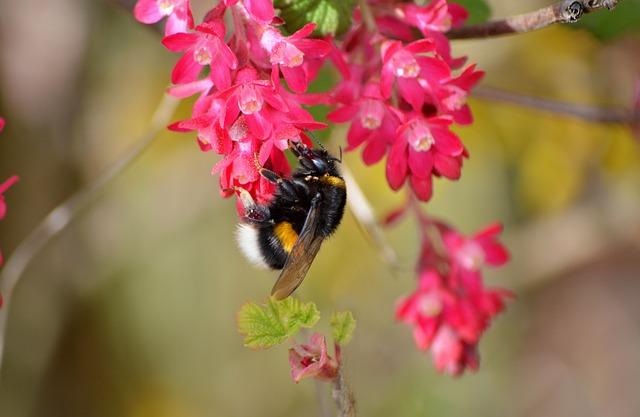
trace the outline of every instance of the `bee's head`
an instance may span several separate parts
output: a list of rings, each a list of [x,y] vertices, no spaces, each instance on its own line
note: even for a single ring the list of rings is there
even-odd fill
[[[300,163],[306,170],[319,176],[326,175],[339,176],[339,172],[336,163],[340,163],[342,160],[342,150],[340,147],[340,158],[337,158],[331,155],[325,148],[320,145],[320,147],[315,149],[309,148],[298,142],[293,144],[292,150],[299,159]]]

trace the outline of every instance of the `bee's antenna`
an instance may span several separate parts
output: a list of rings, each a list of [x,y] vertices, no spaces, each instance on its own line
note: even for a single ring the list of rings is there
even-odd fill
[[[311,138],[313,142],[315,142],[321,149],[326,150],[325,148],[319,139],[309,130],[305,130],[305,134]]]

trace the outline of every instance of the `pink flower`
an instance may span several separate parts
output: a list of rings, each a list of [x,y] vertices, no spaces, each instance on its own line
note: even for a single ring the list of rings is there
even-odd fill
[[[397,116],[390,110],[381,93],[379,84],[371,81],[365,88],[360,98],[327,114],[328,119],[335,123],[352,122],[347,136],[348,144],[347,151],[355,149],[366,142],[363,153],[363,161],[369,165],[374,164],[384,157],[387,150],[393,142],[393,136],[399,124]]]
[[[20,179],[16,176],[12,176],[0,185],[0,221],[5,217],[7,210],[4,194],[7,190]],[[0,118],[0,132],[4,125],[4,120]],[[3,263],[3,259],[2,252],[0,252],[0,265],[4,264]],[[1,295],[0,295],[0,308],[2,304]]]
[[[260,139],[266,138],[272,131],[271,113],[269,106],[280,112],[288,112],[287,104],[276,91],[270,80],[259,79],[257,70],[251,66],[239,70],[234,85],[230,88],[220,93],[219,97],[225,100],[224,117],[222,125],[226,128],[234,123],[239,114],[243,114],[246,122],[251,132]]]
[[[202,24],[196,27],[196,33],[178,33],[165,37],[162,42],[168,49],[174,52],[185,51],[183,55],[176,64],[172,73],[172,82],[177,85],[196,81],[203,67],[210,66],[210,76],[216,87],[220,89],[228,88],[231,84],[230,70],[237,68],[237,60],[235,55],[224,41],[225,29],[223,22],[213,20]]]
[[[434,103],[442,114],[447,114],[451,116],[455,122],[464,125],[471,124],[473,120],[470,108],[467,103],[467,98],[471,90],[480,80],[484,75],[484,71],[475,71],[475,65],[471,65],[460,75],[443,83],[439,86],[434,87]]]
[[[460,376],[466,368],[475,371],[479,369],[479,356],[477,350],[477,345],[467,343],[460,339],[453,329],[447,326],[442,326],[438,331],[434,338],[431,350],[432,358],[438,372],[446,373],[452,376]]]
[[[309,23],[290,36],[284,37],[277,29],[269,27],[264,30],[260,39],[260,44],[269,54],[269,60],[272,66],[272,79],[275,86],[279,86],[279,71],[282,73],[289,87],[297,93],[303,93],[307,88],[309,83],[313,77],[312,69],[309,65],[309,59],[321,59],[327,56],[331,51],[331,47],[329,43],[323,40],[306,38],[315,30],[315,23]]]
[[[382,94],[385,98],[391,97],[394,80],[396,80],[401,97],[409,103],[415,111],[420,111],[424,102],[425,96],[424,86],[430,85],[438,85],[444,80],[450,78],[450,68],[445,62],[436,57],[426,55],[435,51],[435,44],[427,39],[416,41],[404,46],[398,41],[387,41],[383,43],[381,49],[383,64],[380,81]]]
[[[448,129],[452,120],[440,117],[426,118],[420,114],[410,114],[405,116],[406,121],[399,127],[387,161],[386,173],[388,182],[392,189],[397,190],[403,185],[407,177],[409,177],[411,187],[420,200],[427,201],[432,197],[432,174],[441,175],[451,179],[459,179],[464,148],[458,137]]]
[[[399,301],[396,311],[396,318],[412,326],[415,343],[420,350],[431,350],[433,359],[438,371],[458,376],[466,367],[475,370],[478,366],[477,345],[482,334],[489,324],[492,318],[504,309],[504,300],[511,295],[505,290],[488,290],[483,287],[480,276],[474,275],[478,280],[472,285],[451,275],[443,275],[432,269],[427,269],[421,273],[418,286],[415,292]]]
[[[502,225],[498,223],[491,225],[479,232],[469,238],[463,236],[453,229],[448,228],[442,232],[443,240],[455,263],[463,269],[473,271],[477,271],[485,265],[496,266],[503,266],[509,259],[509,254],[504,246],[498,240],[498,236],[502,231]]]
[[[252,18],[257,22],[263,24],[267,24],[271,22],[275,16],[275,12],[272,0],[243,0],[244,6]],[[224,3],[228,6],[237,4],[239,0],[224,0]]]
[[[138,0],[134,8],[134,15],[136,19],[142,23],[148,24],[152,24],[156,23],[165,17],[168,17],[165,28],[165,35],[172,35],[176,33],[181,33],[193,28],[194,22],[190,7],[189,0]]]
[[[5,120],[4,119],[0,117],[0,133],[4,130],[5,122]]]
[[[339,365],[338,358],[333,358],[328,355],[325,337],[318,333],[314,333],[311,337],[309,343],[297,345],[289,350],[289,362],[291,366],[291,374],[294,381],[298,383],[303,379],[309,377],[328,381],[332,380],[337,376]]]

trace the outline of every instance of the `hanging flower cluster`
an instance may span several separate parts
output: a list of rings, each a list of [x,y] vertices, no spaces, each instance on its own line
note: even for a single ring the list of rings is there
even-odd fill
[[[257,172],[261,165],[285,177],[292,171],[284,153],[292,142],[309,141],[304,132],[327,126],[312,117],[305,105],[330,105],[329,122],[350,124],[346,150],[362,149],[362,160],[369,165],[386,159],[386,181],[394,191],[408,183],[411,203],[394,214],[399,219],[416,200],[427,201],[432,197],[434,176],[457,180],[468,151],[451,127],[473,122],[466,97],[484,74],[472,65],[465,66],[466,58],[454,58],[445,32],[463,24],[468,14],[463,7],[445,0],[434,0],[423,6],[404,1],[366,0],[366,10],[355,8],[350,26],[339,40],[334,39],[335,31],[314,39],[315,23],[300,25],[298,30],[287,36],[281,26],[287,23],[277,13],[272,0],[220,0],[196,26],[187,0],[138,0],[134,15],[143,23],[155,23],[167,16],[163,46],[181,55],[171,74],[170,94],[183,99],[197,94],[191,117],[171,125],[170,130],[195,133],[201,150],[222,155],[212,172],[219,175],[221,192],[226,198],[241,187],[261,204],[270,200],[276,187]],[[477,346],[480,336],[493,317],[503,309],[507,291],[485,289],[479,267],[507,262],[507,251],[495,240],[499,229],[494,227],[468,240],[438,220],[427,218],[416,209],[422,225],[423,248],[418,270],[419,286],[415,293],[399,302],[397,318],[413,326],[417,347],[431,350],[437,369],[455,375],[478,366]],[[325,377],[334,372],[335,361],[326,355],[326,343],[316,334],[309,344],[298,346],[289,353],[295,381],[305,376]],[[326,61],[332,63],[342,78],[329,92],[311,94],[306,91]],[[292,1],[277,1],[283,16],[291,12]]]
[[[7,211],[7,206],[5,200],[4,193],[13,185],[17,182],[19,178],[16,175],[12,176],[2,183],[0,183],[0,220],[4,219]],[[0,134],[3,130],[5,125],[5,120],[0,117]],[[0,250],[0,266],[2,266],[3,260],[2,252]],[[3,304],[3,298],[0,292],[0,309]]]
[[[477,370],[479,363],[477,347],[482,334],[494,317],[504,309],[506,300],[513,296],[508,290],[485,288],[481,271],[484,266],[499,267],[509,260],[509,253],[497,239],[503,228],[497,223],[470,237],[465,237],[450,226],[426,216],[415,206],[422,237],[422,248],[417,267],[418,275],[418,286],[412,294],[399,300],[396,312],[397,319],[413,327],[413,335],[418,348],[425,351],[430,349],[432,358],[437,370],[453,375],[459,375],[466,369]]]
[[[335,123],[350,122],[347,150],[363,147],[362,157],[365,164],[374,164],[386,156],[386,177],[391,188],[398,191],[407,181],[418,200],[427,201],[432,197],[432,180],[433,176],[454,179],[460,178],[462,164],[467,152],[458,136],[451,131],[452,124],[470,124],[472,118],[466,99],[472,88],[484,74],[471,65],[456,76],[453,71],[463,66],[465,58],[452,58],[449,42],[443,33],[454,27],[461,25],[468,15],[462,7],[443,0],[436,0],[423,7],[408,3],[377,2],[371,6],[373,27],[360,23],[348,33],[339,51],[335,52],[332,56],[344,79],[324,101],[338,107],[327,117]],[[421,32],[422,37],[416,41],[413,28]]]

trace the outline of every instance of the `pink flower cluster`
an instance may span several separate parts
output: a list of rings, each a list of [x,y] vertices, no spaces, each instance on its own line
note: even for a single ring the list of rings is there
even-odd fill
[[[2,183],[0,183],[0,220],[4,219],[7,211],[7,206],[5,200],[4,193],[13,185],[17,182],[19,178],[14,175]],[[0,117],[0,134],[3,130],[5,125],[5,120]],[[0,295],[0,308],[2,308],[4,302],[1,292]],[[0,253],[0,267],[3,263],[3,258],[1,250]]]
[[[343,42],[340,50],[335,50],[331,57],[344,78],[328,96],[317,98],[338,108],[327,116],[333,122],[350,122],[347,150],[363,147],[362,157],[366,164],[374,164],[387,155],[386,168],[387,181],[392,189],[397,190],[407,182],[418,199],[426,202],[431,198],[433,176],[459,179],[462,164],[467,152],[459,138],[450,128],[455,124],[465,125],[473,121],[466,99],[472,88],[484,74],[471,65],[456,76],[453,71],[463,66],[465,58],[452,59],[449,42],[443,33],[463,23],[468,14],[462,7],[443,0],[435,0],[425,6],[408,3],[375,2],[371,6],[376,26],[374,31],[363,23],[354,26]],[[422,38],[415,41],[413,27],[421,32]]]
[[[500,225],[493,225],[471,237],[465,237],[449,226],[431,219],[419,212],[418,216],[423,229],[423,246],[418,265],[418,286],[414,293],[399,300],[396,312],[397,319],[413,327],[413,334],[417,347],[422,350],[430,350],[437,371],[459,376],[465,369],[477,370],[479,363],[477,347],[482,334],[494,317],[504,309],[506,299],[512,296],[507,290],[485,288],[481,272],[483,266],[502,266],[510,257],[504,247],[497,239],[502,229]],[[441,247],[437,248],[433,241],[433,233],[428,234],[429,227],[440,238]]]
[[[169,129],[181,132],[195,131],[201,149],[222,155],[222,160],[213,167],[213,174],[220,174],[220,187],[223,195],[229,196],[236,187],[244,188],[260,202],[269,201],[274,191],[274,185],[259,175],[259,167],[263,166],[281,175],[290,173],[290,166],[283,152],[291,141],[308,140],[303,131],[322,128],[327,125],[315,121],[309,112],[302,107],[300,94],[305,92],[332,48],[328,41],[308,38],[315,28],[315,24],[308,24],[290,36],[283,36],[275,25],[273,3],[268,0],[225,0],[209,11],[202,22],[189,31],[170,34],[161,41],[169,50],[183,54],[173,69],[171,94],[181,99],[198,94],[191,118],[174,123]],[[187,0],[139,0],[136,11],[150,4],[170,10],[168,26],[172,18],[179,20],[189,28],[189,5]],[[228,33],[224,14],[231,17],[233,24],[233,34]],[[160,15],[154,11],[151,15],[155,18]],[[281,84],[281,75],[288,88]],[[146,21],[136,14],[140,21]]]
[[[473,122],[466,97],[484,74],[473,65],[465,66],[466,58],[454,58],[445,32],[464,23],[468,13],[460,6],[443,0],[433,0],[423,7],[409,2],[367,0],[368,10],[355,9],[353,26],[338,43],[330,35],[322,39],[310,38],[316,25],[309,23],[290,36],[283,35],[271,0],[222,0],[195,26],[188,0],[138,0],[134,15],[145,24],[168,18],[162,43],[168,49],[182,54],[171,74],[170,94],[183,99],[197,94],[190,118],[171,124],[170,129],[181,132],[196,132],[199,148],[222,156],[211,172],[219,174],[221,194],[228,196],[241,187],[261,203],[271,200],[275,186],[258,173],[261,165],[285,177],[291,169],[284,153],[291,142],[309,141],[304,131],[324,128],[325,124],[315,121],[304,105],[331,105],[328,121],[349,124],[347,151],[361,148],[365,164],[375,164],[386,157],[386,179],[393,191],[410,184],[410,204],[390,216],[399,219],[416,200],[428,201],[432,195],[434,176],[458,180],[467,150],[451,127]],[[437,369],[455,375],[478,366],[477,346],[481,335],[491,321],[503,308],[508,291],[485,288],[480,270],[483,265],[499,266],[508,260],[508,253],[496,239],[501,229],[497,225],[467,239],[452,228],[427,217],[415,209],[422,226],[423,251],[419,262],[419,283],[416,292],[400,301],[396,317],[414,328],[414,336],[419,349],[431,350]],[[324,337],[315,334],[309,343],[290,350],[291,371],[296,382],[306,376],[331,378],[339,360],[328,357]],[[329,92],[310,94],[306,91],[325,61],[333,63],[342,78]],[[430,230],[442,241],[437,245]]]

